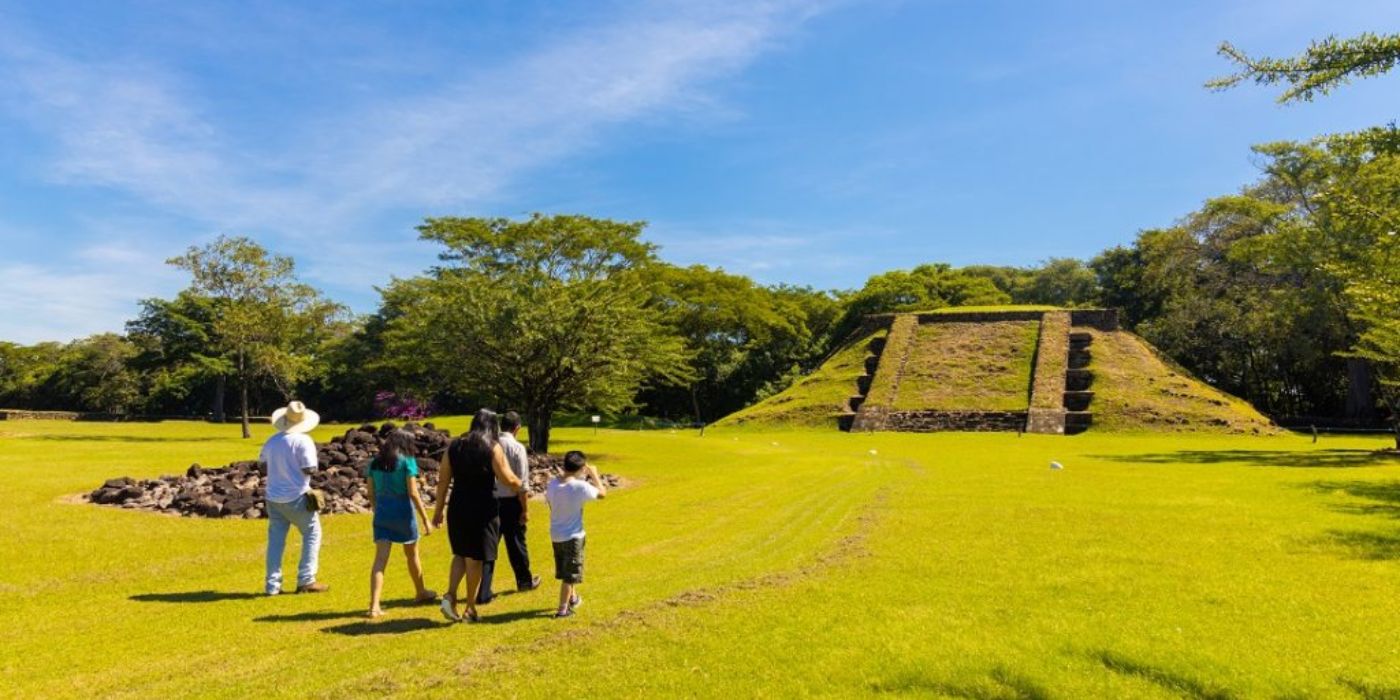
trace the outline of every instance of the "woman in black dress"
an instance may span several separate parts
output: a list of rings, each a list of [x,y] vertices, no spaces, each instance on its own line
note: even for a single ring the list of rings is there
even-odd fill
[[[467,580],[466,619],[477,622],[476,600],[481,583],[484,561],[495,561],[500,527],[494,487],[497,480],[520,492],[525,488],[509,467],[499,442],[499,427],[496,412],[482,408],[474,415],[468,433],[453,440],[440,467],[433,523],[436,528],[442,525],[445,507],[448,534],[453,556],[448,588],[441,601],[442,613],[451,621],[463,620],[457,609],[457,593],[464,574]]]

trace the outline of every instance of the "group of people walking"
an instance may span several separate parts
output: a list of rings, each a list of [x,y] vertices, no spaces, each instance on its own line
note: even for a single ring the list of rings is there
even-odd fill
[[[474,415],[468,432],[452,441],[441,464],[433,513],[430,518],[421,493],[412,436],[404,431],[391,431],[366,470],[368,494],[373,510],[373,538],[376,549],[371,571],[368,618],[380,618],[384,575],[394,544],[402,545],[417,604],[437,603],[448,621],[479,621],[478,608],[495,598],[492,586],[499,545],[503,539],[518,591],[531,591],[541,586],[541,578],[531,572],[527,540],[530,470],[526,449],[516,438],[522,421],[514,411],[500,415],[483,408]],[[318,468],[316,446],[308,434],[319,422],[318,414],[296,401],[271,416],[277,432],[264,444],[259,458],[266,466],[268,528],[265,591],[270,596],[283,592],[281,567],[287,535],[293,526],[302,534],[302,547],[295,592],[324,592],[330,588],[317,579],[321,531],[316,494],[310,487],[310,476]],[[566,453],[562,475],[551,479],[546,488],[555,571],[560,587],[556,617],[570,617],[583,601],[576,588],[582,583],[585,535],[581,513],[585,503],[607,495],[597,471],[579,451]],[[453,557],[446,591],[441,597],[425,587],[418,542],[445,524]],[[465,580],[466,597],[458,597]]]

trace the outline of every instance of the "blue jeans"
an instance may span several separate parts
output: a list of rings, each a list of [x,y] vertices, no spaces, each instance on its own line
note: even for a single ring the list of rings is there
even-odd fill
[[[295,501],[287,503],[266,502],[268,517],[268,542],[266,556],[266,571],[265,590],[269,595],[281,592],[282,576],[282,563],[288,532],[294,525],[302,536],[302,545],[297,577],[297,586],[304,586],[315,582],[318,569],[318,558],[321,539],[321,529],[318,514],[306,509],[306,496],[302,495]]]

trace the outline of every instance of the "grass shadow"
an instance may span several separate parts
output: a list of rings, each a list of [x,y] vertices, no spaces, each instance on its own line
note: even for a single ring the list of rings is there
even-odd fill
[[[393,634],[399,634],[443,627],[451,623],[444,622],[423,618],[406,618],[387,620],[366,620],[323,628],[321,632],[349,636],[359,636]]]
[[[303,622],[326,621],[362,617],[366,614],[366,608],[346,611],[312,611],[289,614],[266,615],[253,618],[253,622]],[[411,598],[405,598],[391,601],[383,601],[380,606],[384,609],[394,609],[418,607],[428,610],[435,610],[434,606],[417,603]]]
[[[505,624],[525,619],[532,619],[552,616],[555,611],[554,607],[530,610],[523,610],[493,615],[483,613],[476,624],[483,624],[492,625]]]
[[[232,600],[244,600],[267,597],[263,594],[252,592],[224,592],[209,590],[163,593],[152,593],[132,595],[129,600],[140,602],[180,603],[208,603]]]
[[[1122,675],[1134,677],[1151,683],[1176,694],[1196,700],[1232,700],[1238,697],[1233,691],[1171,670],[1147,664],[1108,650],[1102,650],[1089,653],[1090,658],[1097,661],[1110,671]]]
[[[1400,686],[1381,686],[1353,679],[1343,678],[1338,678],[1336,682],[1365,700],[1400,700]]]
[[[878,694],[913,694],[924,695],[932,693],[943,696],[973,700],[1047,700],[1052,697],[1048,691],[1033,680],[1002,667],[996,667],[983,677],[971,681],[954,683],[932,678],[921,672],[911,672],[899,675],[890,680],[875,683],[870,686],[871,691]]]
[[[1234,464],[1250,466],[1286,468],[1354,468],[1384,466],[1400,466],[1400,454],[1392,451],[1355,449],[1324,449],[1307,451],[1273,450],[1184,450],[1162,453],[1146,453],[1123,455],[1088,455],[1093,458],[1114,462],[1132,464]]]
[[[1332,504],[1328,507],[1335,511],[1355,515],[1400,519],[1400,481],[1319,481],[1307,486],[1313,490],[1324,495],[1340,493],[1357,500],[1351,502]],[[1388,533],[1359,530],[1331,530],[1325,535],[1328,543],[1348,550],[1357,558],[1368,560],[1400,560],[1400,533]]]

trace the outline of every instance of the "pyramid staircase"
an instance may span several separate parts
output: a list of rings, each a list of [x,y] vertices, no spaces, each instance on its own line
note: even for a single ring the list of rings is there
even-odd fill
[[[881,356],[886,345],[886,337],[872,338],[867,345],[868,354],[864,360],[864,373],[856,379],[857,392],[847,398],[847,410],[837,415],[838,428],[843,431],[850,431],[860,407],[864,403],[872,385],[874,375],[879,364]]]
[[[1093,342],[1092,333],[1085,331],[1074,331],[1069,334],[1069,352],[1063,399],[1065,412],[1064,434],[1077,434],[1086,431],[1092,424],[1092,413],[1089,409],[1095,394],[1091,389],[1094,379],[1092,371],[1087,368],[1092,360],[1092,352],[1090,348]]]

